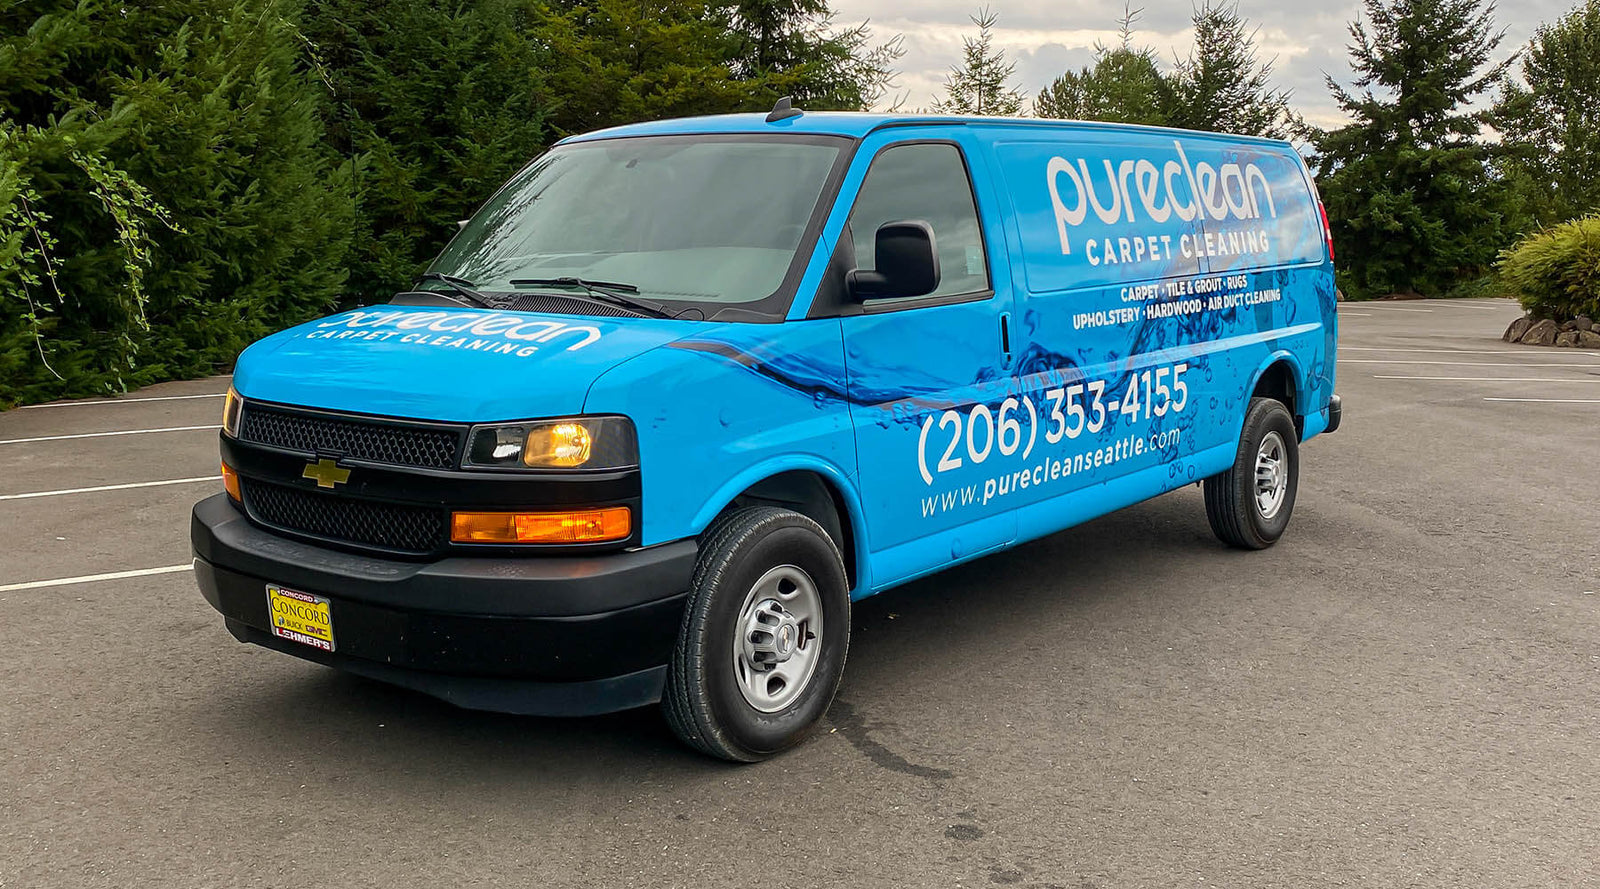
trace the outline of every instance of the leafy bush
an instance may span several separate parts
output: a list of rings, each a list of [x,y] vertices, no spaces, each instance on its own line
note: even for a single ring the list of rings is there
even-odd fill
[[[1534,317],[1563,321],[1582,315],[1600,319],[1600,214],[1576,219],[1531,235],[1503,253],[1498,267],[1500,280]]]
[[[315,0],[307,5],[302,27],[336,100],[323,109],[327,145],[342,156],[358,159],[356,236],[349,259],[351,275],[347,294],[360,301],[381,301],[410,284],[456,230],[455,222],[471,214],[485,198],[549,143],[543,88],[547,63],[537,35],[529,30],[533,4],[524,0],[477,0],[467,3],[442,3],[437,0]]]
[[[228,366],[245,343],[326,311],[341,296],[354,210],[350,166],[325,147],[320,115],[327,94],[303,60],[299,0],[186,0],[149,4],[29,0],[0,9],[0,403],[107,393],[166,379],[203,375]]]
[[[661,0],[643,5],[633,0],[385,0],[312,0],[306,6],[302,29],[335,96],[325,113],[328,144],[340,155],[358,159],[358,224],[350,261],[349,294],[360,300],[382,300],[411,282],[456,230],[455,222],[471,214],[495,189],[548,145],[566,135],[642,120],[737,111],[765,111],[783,94],[809,110],[868,107],[882,94],[901,48],[896,40],[874,46],[866,25],[833,30],[824,0]]]
[[[824,0],[349,0],[0,0],[0,409],[17,402],[99,394],[222,370],[254,339],[354,301],[386,298],[413,278],[467,215],[513,172],[561,135],[612,123],[709,112],[767,109],[779,95],[792,94],[805,108],[860,108],[881,95],[900,50],[896,40],[875,47],[865,26],[833,29]]]

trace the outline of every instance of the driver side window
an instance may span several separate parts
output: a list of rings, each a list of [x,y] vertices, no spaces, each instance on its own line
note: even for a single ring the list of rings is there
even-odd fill
[[[926,221],[933,229],[941,273],[939,286],[930,296],[957,296],[990,290],[986,257],[969,176],[958,147],[948,143],[919,143],[889,147],[875,158],[863,182],[849,220],[857,268],[869,271],[875,267],[875,237],[879,226],[891,221],[916,220]]]

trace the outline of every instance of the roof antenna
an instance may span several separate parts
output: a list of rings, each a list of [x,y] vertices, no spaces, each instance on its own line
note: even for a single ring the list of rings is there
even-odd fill
[[[777,100],[773,108],[765,118],[766,123],[773,123],[794,117],[802,116],[803,112],[799,109],[794,108],[792,104],[792,97],[786,96]]]

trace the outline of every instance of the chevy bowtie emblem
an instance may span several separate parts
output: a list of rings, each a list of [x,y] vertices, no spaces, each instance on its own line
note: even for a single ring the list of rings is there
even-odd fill
[[[352,470],[336,466],[336,461],[324,458],[307,465],[302,474],[303,478],[314,480],[320,488],[331,488],[347,482]]]

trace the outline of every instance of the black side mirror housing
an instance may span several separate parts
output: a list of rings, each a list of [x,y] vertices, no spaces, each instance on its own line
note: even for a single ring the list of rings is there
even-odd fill
[[[874,298],[924,296],[938,289],[941,275],[933,230],[927,222],[919,220],[888,221],[878,228],[875,237],[875,270],[853,270],[848,273],[846,283],[853,298],[859,301]]]

